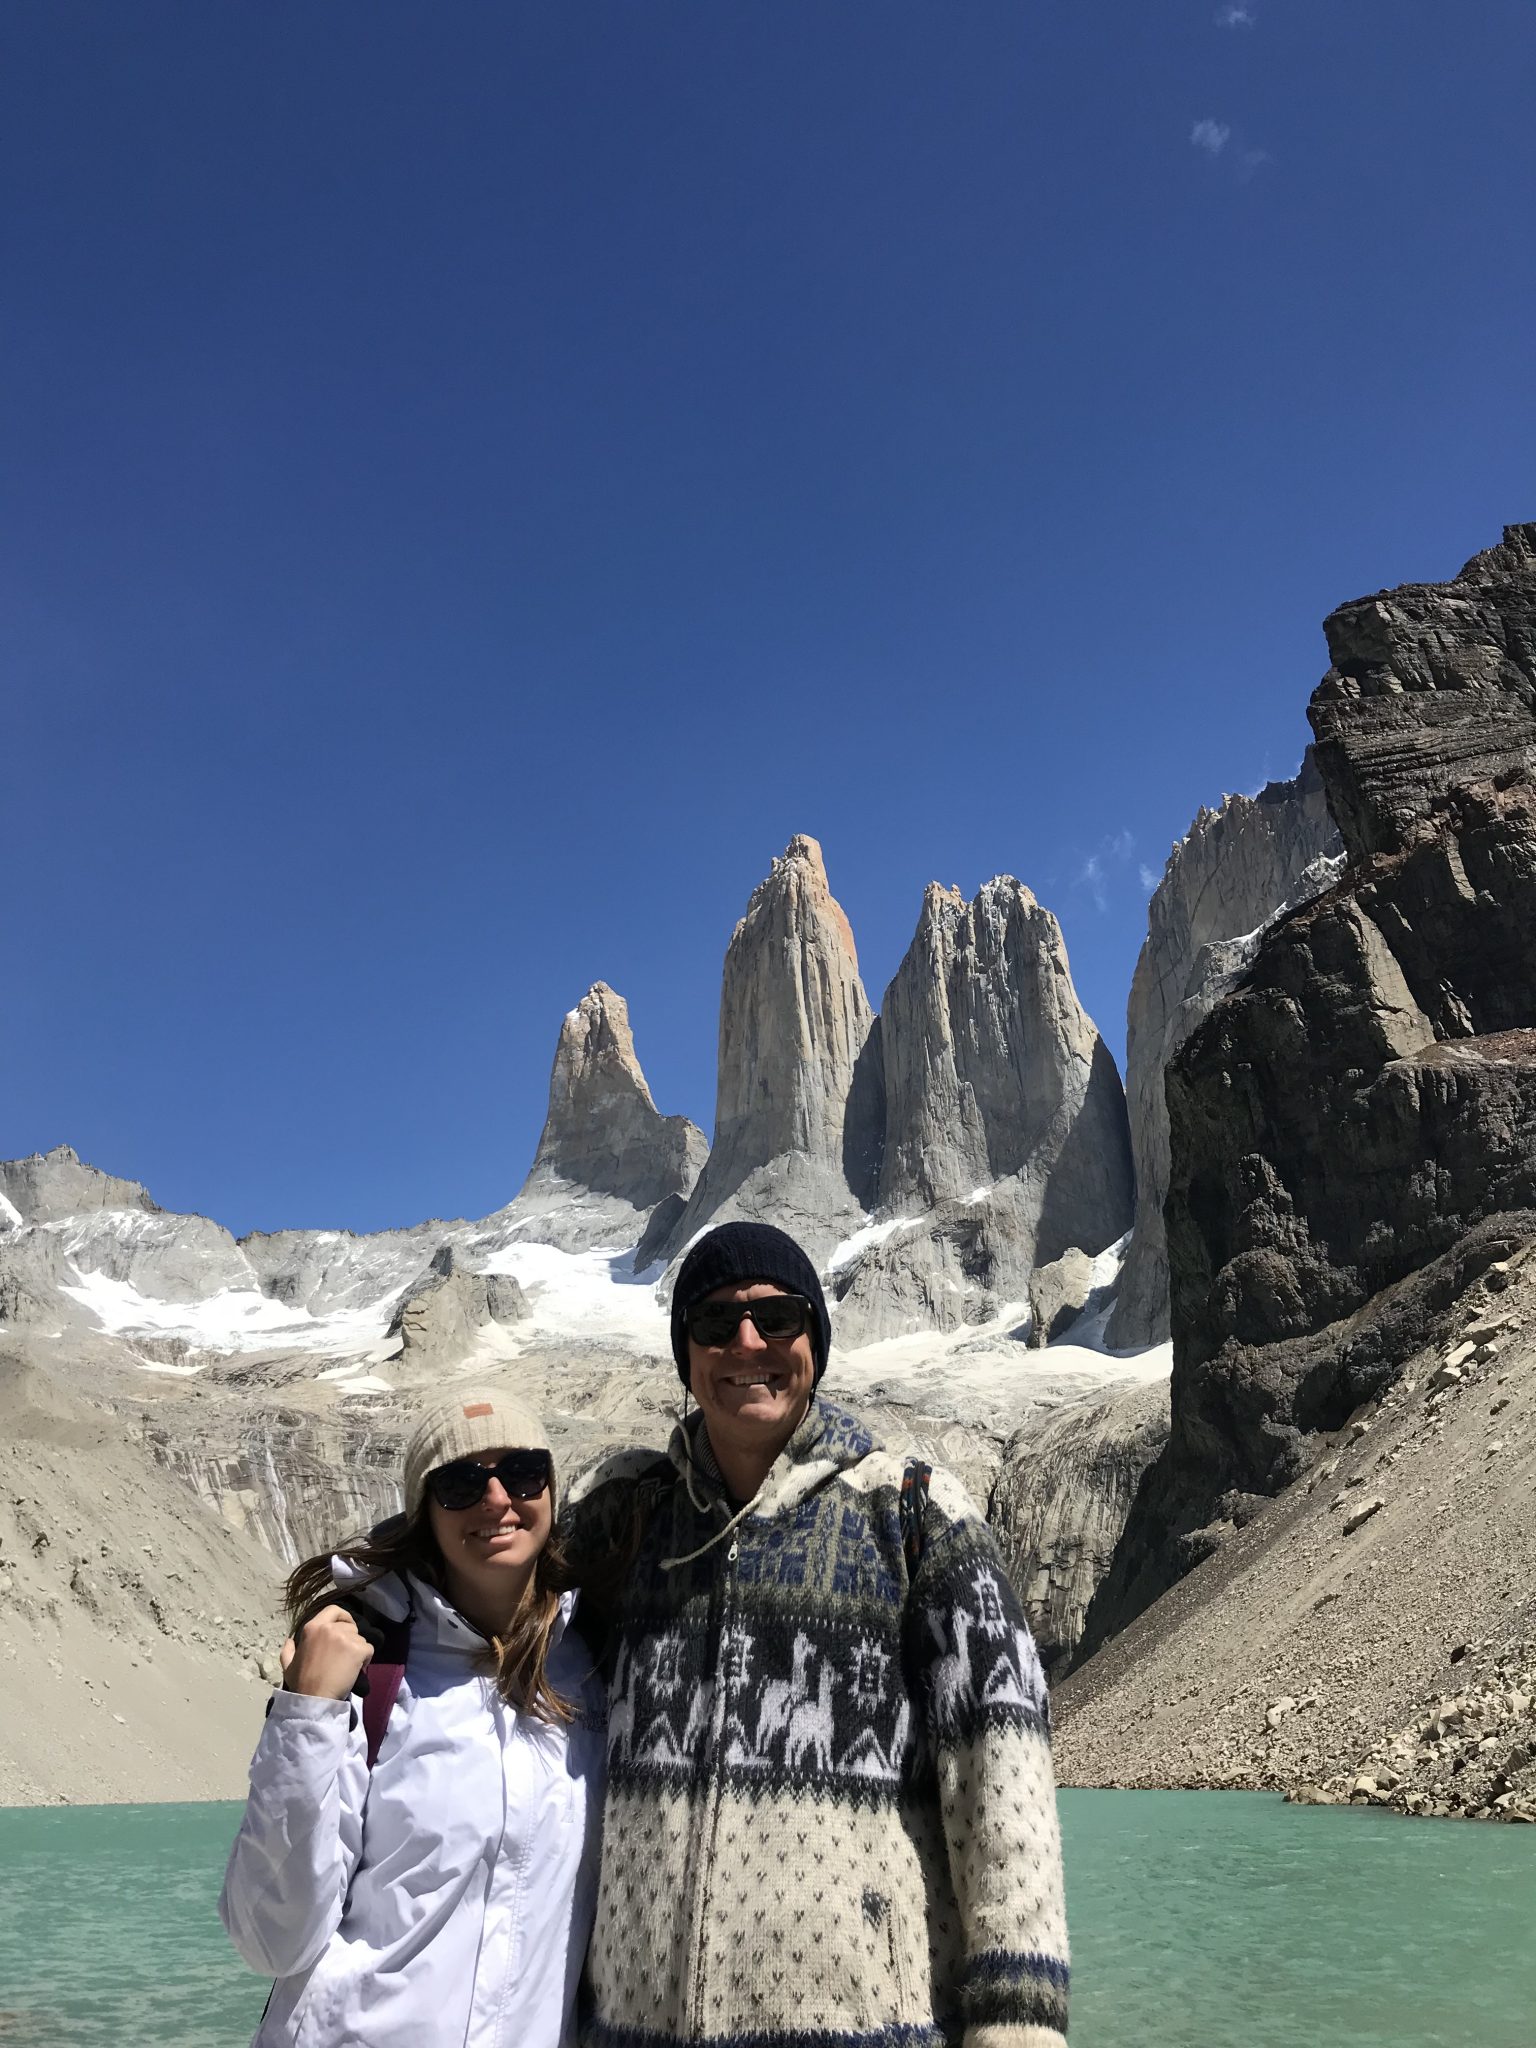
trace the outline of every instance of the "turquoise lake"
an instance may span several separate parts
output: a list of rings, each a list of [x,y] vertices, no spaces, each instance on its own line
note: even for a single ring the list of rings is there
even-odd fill
[[[1067,1792],[1062,1798],[1074,1967],[1071,2037],[1075,2048],[1536,2048],[1536,1828],[1406,1821],[1368,1809],[1290,1808],[1271,1796],[1244,1794]],[[215,1899],[238,1807],[204,1805],[0,1810],[0,2048],[238,2048],[254,2031],[267,1989],[234,1958],[216,1918]]]

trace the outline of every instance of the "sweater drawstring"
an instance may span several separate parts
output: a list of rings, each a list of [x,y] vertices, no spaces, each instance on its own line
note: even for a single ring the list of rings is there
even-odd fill
[[[719,1530],[696,1549],[688,1554],[659,1560],[659,1567],[664,1573],[695,1561],[721,1542],[736,1529],[757,1504],[760,1492],[741,1507]],[[690,1486],[690,1498],[694,1497]],[[695,1507],[701,1505],[695,1500]]]
[[[756,1504],[762,1493],[762,1488],[697,1549],[687,1554],[659,1560],[659,1567],[664,1573],[696,1561],[732,1533]],[[718,1503],[701,1494],[695,1487],[696,1470],[692,1453],[692,1440],[686,1430],[683,1434],[684,1480],[689,1500],[697,1513],[704,1515]]]

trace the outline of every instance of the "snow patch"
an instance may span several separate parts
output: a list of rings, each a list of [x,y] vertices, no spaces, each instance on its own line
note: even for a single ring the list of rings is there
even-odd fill
[[[226,1289],[200,1301],[173,1302],[146,1296],[128,1282],[116,1280],[101,1272],[81,1272],[74,1266],[79,1284],[61,1286],[60,1291],[94,1314],[102,1328],[117,1334],[174,1335],[207,1350],[228,1351],[277,1348],[316,1349],[353,1346],[376,1339],[395,1294],[365,1308],[320,1316],[284,1305],[255,1290]]]
[[[921,1219],[909,1217],[897,1218],[869,1223],[836,1246],[824,1267],[824,1277],[830,1277],[852,1265],[868,1250],[882,1243],[900,1230]]]
[[[176,1363],[156,1361],[131,1353],[135,1365],[145,1372],[170,1376],[191,1378],[205,1371],[206,1361],[195,1363]]]
[[[652,1356],[664,1354],[669,1344],[666,1315],[653,1284],[629,1270],[634,1248],[602,1248],[576,1254],[531,1242],[515,1242],[488,1255],[483,1271],[514,1276],[528,1301],[530,1313],[513,1327],[521,1347],[531,1340],[566,1338],[621,1342]]]
[[[21,1213],[3,1192],[0,1192],[0,1227],[8,1228],[23,1227],[25,1220]]]
[[[1028,1303],[1005,1304],[987,1324],[962,1326],[947,1332],[923,1331],[899,1335],[847,1352],[834,1350],[826,1384],[834,1399],[843,1391],[862,1400],[913,1406],[1001,1436],[1010,1435],[1030,1413],[1101,1396],[1126,1384],[1166,1380],[1171,1370],[1172,1348],[1168,1342],[1140,1353],[1115,1354],[1067,1340],[1039,1350],[1027,1347]],[[1120,1246],[1100,1256],[1111,1265]]]

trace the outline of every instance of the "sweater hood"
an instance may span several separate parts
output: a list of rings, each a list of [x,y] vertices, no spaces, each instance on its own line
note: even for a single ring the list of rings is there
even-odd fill
[[[711,1468],[713,1460],[701,1455],[707,1445],[702,1414],[695,1413],[674,1428],[667,1454],[681,1478],[695,1508],[701,1513],[718,1513],[722,1524],[701,1547],[687,1555],[662,1561],[663,1569],[676,1568],[719,1544],[749,1516],[766,1520],[782,1515],[830,1483],[836,1476],[884,1450],[865,1425],[847,1411],[817,1394],[752,1500],[733,1512],[723,1483]]]

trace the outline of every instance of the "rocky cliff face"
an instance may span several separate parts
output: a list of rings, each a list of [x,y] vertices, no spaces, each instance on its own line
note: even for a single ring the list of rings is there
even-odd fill
[[[464,1231],[465,1225],[430,1221],[410,1228],[362,1235],[337,1230],[296,1230],[249,1234],[238,1245],[261,1292],[283,1306],[318,1316],[375,1309],[387,1314],[386,1304],[425,1269],[446,1230]]]
[[[695,1184],[710,1147],[703,1133],[684,1116],[663,1116],[656,1108],[636,1054],[625,1000],[603,982],[596,982],[563,1022],[551,1075],[548,1112],[530,1173],[520,1194],[503,1216],[530,1234],[574,1252],[593,1244],[633,1244],[659,1205],[674,1219]]]
[[[1168,1388],[1161,1380],[1118,1389],[1105,1400],[1077,1403],[1023,1428],[1007,1443],[987,1514],[1024,1605],[1048,1674],[1063,1668],[1077,1645],[1092,1595],[1106,1572],[1142,1475],[1165,1443],[1168,1425]]]
[[[1191,1036],[1168,1072],[1172,1172],[1166,1210],[1175,1348],[1171,1439],[1141,1488],[1114,1566],[1088,1620],[1087,1642],[1100,1642],[1224,1539],[1251,1497],[1273,1494],[1303,1469],[1309,1441],[1391,1386],[1407,1354],[1433,1338],[1466,1288],[1526,1232],[1536,1188],[1536,527],[1518,527],[1447,586],[1417,586],[1344,607],[1327,622],[1334,663],[1311,704],[1320,767],[1350,858],[1339,882],[1267,931],[1247,975]]]
[[[1296,779],[1268,784],[1256,797],[1228,796],[1216,811],[1201,810],[1184,839],[1175,846],[1149,905],[1149,930],[1135,969],[1127,1013],[1127,1096],[1136,1181],[1135,1227],[1107,1337],[1113,1347],[1130,1350],[1162,1341],[1168,1336],[1168,1272],[1162,1207],[1168,1189],[1169,1149],[1163,1074],[1175,1052],[1253,958],[1261,929],[1285,906],[1303,899],[1333,877],[1324,863],[1339,853],[1341,842],[1328,810],[1322,779],[1310,750]]]
[[[884,1094],[884,1148],[878,1188],[879,1215],[888,1222],[835,1273],[838,1341],[851,1345],[910,1329],[983,1321],[1007,1301],[1024,1302],[1032,1268],[1059,1258],[1070,1246],[1096,1253],[1119,1238],[1130,1224],[1132,1179],[1124,1100],[1112,1056],[1078,1002],[1059,925],[1018,880],[999,876],[967,903],[958,891],[929,885],[913,942],[885,994],[880,1023]]]
[[[735,1217],[762,1218],[792,1231],[818,1261],[860,1220],[878,1179],[882,1110],[877,1033],[859,973],[852,931],[830,888],[819,844],[798,835],[753,895],[726,951],[721,1001],[714,1145],[685,1209],[664,1232],[648,1233],[636,1263],[675,1256],[700,1229]]]
[[[60,1145],[49,1152],[0,1163],[0,1230],[19,1222],[44,1224],[68,1216],[101,1209],[129,1209],[152,1213],[158,1208],[142,1186],[101,1172],[82,1162],[71,1146]]]
[[[72,1391],[53,1370],[30,1366],[0,1343],[0,1655],[6,1711],[0,1715],[0,1804],[238,1797],[265,1698],[257,1667],[281,1642],[274,1560],[222,1516],[209,1514],[158,1467],[138,1418]]]
[[[1419,836],[1453,790],[1529,782],[1536,735],[1536,523],[1506,527],[1502,543],[1474,557],[1450,585],[1408,585],[1344,605],[1325,622],[1332,665],[1312,700],[1310,714],[1333,813],[1354,861],[1396,852]]]

